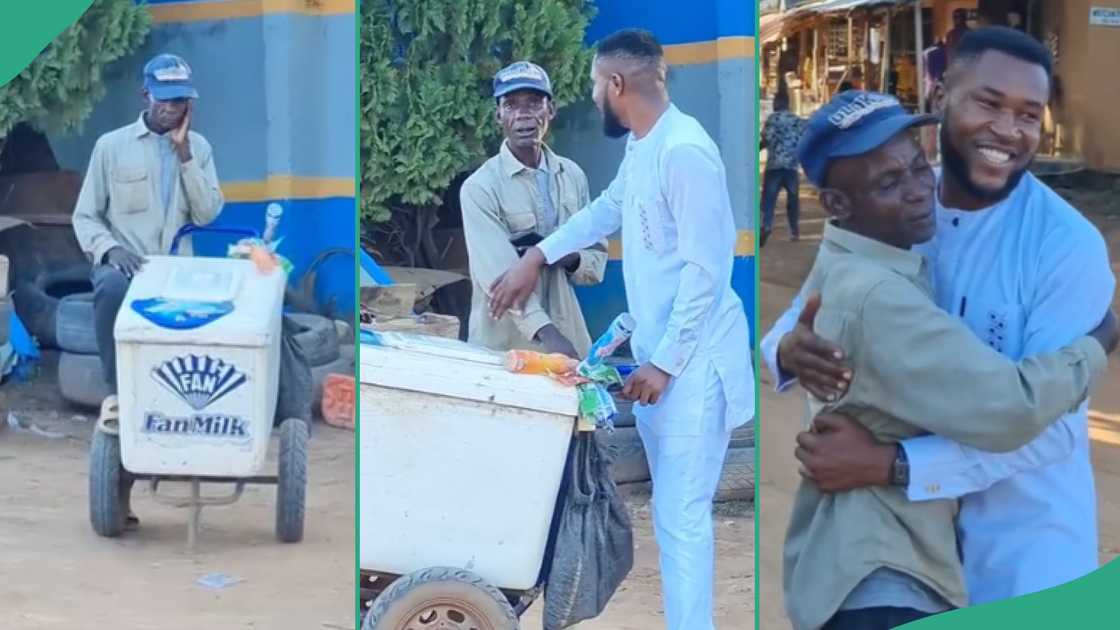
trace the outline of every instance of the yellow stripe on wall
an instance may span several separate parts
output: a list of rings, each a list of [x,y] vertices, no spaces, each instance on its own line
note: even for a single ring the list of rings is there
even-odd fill
[[[318,199],[338,197],[355,197],[355,183],[353,179],[337,178],[297,177],[285,175],[274,175],[263,181],[232,182],[222,185],[222,191],[227,202],[251,202],[278,199]]]
[[[755,38],[751,36],[736,36],[732,37],[723,37],[713,41],[709,41],[665,46],[664,49],[666,61],[673,65],[685,65],[710,63],[722,60],[737,59],[753,59],[755,51]]]
[[[283,14],[326,15],[353,14],[356,6],[354,0],[224,0],[220,1],[193,2],[177,4],[165,4],[150,6],[149,9],[155,23],[169,23],[203,21],[213,21],[240,18],[257,17],[268,14]]]
[[[735,252],[735,257],[749,257],[755,255],[755,231],[749,230],[738,230]],[[608,256],[609,260],[621,260],[622,256],[622,245],[620,239],[613,239],[608,241]]]

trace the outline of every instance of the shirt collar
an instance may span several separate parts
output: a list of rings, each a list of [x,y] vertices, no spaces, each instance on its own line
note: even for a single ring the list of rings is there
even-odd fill
[[[925,263],[924,258],[915,251],[901,249],[866,237],[851,231],[839,227],[830,221],[826,221],[823,236],[823,241],[833,244],[847,251],[876,261],[907,277],[922,277]]]
[[[523,164],[512,152],[507,141],[503,141],[499,153],[499,158],[502,168],[502,172],[508,177],[512,177],[526,170],[533,170]],[[542,144],[542,159],[536,170],[541,170],[547,173],[561,173],[563,169],[553,152],[547,144]]]
[[[137,138],[141,138],[148,135],[158,138],[162,136],[152,131],[147,125],[144,119],[145,112],[142,111],[138,117],[137,121],[132,124],[132,135]]]

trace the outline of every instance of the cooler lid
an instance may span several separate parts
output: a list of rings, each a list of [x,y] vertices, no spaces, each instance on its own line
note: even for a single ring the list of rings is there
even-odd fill
[[[574,417],[578,414],[578,395],[575,388],[566,386],[546,376],[509,373],[504,366],[504,354],[456,340],[405,333],[376,333],[376,343],[363,343],[360,348],[360,377],[363,385],[386,387]]]
[[[252,262],[238,259],[152,256],[133,280],[114,325],[117,341],[250,347],[265,347],[278,334],[286,274],[278,269],[267,275],[259,273]]]

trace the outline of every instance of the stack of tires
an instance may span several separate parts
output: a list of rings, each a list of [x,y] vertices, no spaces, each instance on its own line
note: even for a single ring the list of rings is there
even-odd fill
[[[602,440],[612,454],[612,472],[615,482],[620,486],[647,484],[652,480],[643,444],[637,430],[631,404],[615,396],[615,402],[619,412],[614,423],[616,428],[614,434],[600,433]],[[754,501],[755,424],[751,422],[733,432],[715,498],[715,502],[740,501]]]

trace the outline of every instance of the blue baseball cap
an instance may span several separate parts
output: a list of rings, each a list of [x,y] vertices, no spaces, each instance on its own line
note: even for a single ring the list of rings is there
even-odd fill
[[[494,76],[493,83],[494,98],[499,98],[504,95],[517,90],[528,89],[544,93],[551,98],[553,94],[550,80],[546,72],[539,66],[527,61],[518,61],[502,69]]]
[[[851,90],[836,95],[831,101],[812,114],[808,121],[798,145],[798,158],[809,180],[818,187],[824,187],[829,164],[833,159],[861,155],[877,149],[905,129],[937,123],[939,118],[931,114],[909,114],[894,97],[881,93]]]
[[[160,54],[148,61],[144,68],[144,88],[157,100],[163,101],[181,98],[198,99],[198,94],[192,82],[192,71],[190,67],[181,57],[171,54]]]

